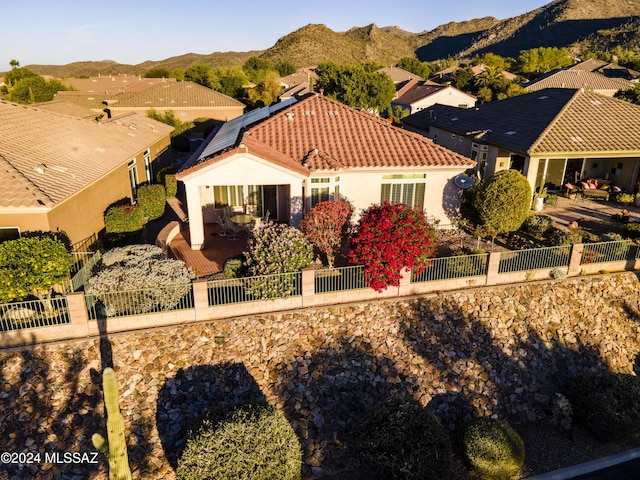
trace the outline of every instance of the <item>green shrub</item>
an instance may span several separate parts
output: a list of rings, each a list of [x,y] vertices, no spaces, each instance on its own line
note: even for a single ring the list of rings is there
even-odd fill
[[[433,479],[446,478],[449,472],[451,459],[451,448],[449,438],[438,418],[413,399],[392,399],[378,405],[366,412],[355,428],[356,452],[361,461],[372,468],[380,478],[388,479]]]
[[[640,237],[640,223],[629,223],[623,226],[622,233],[625,237],[633,239],[638,238]]]
[[[500,480],[507,480],[519,472],[524,463],[525,455],[524,442],[518,433],[507,423],[487,417],[479,417],[469,422],[463,427],[462,438],[462,445],[465,456],[478,476],[483,479]]]
[[[224,414],[214,413],[204,419],[199,429],[189,434],[185,448],[177,460],[176,480],[301,480],[302,455],[298,438],[281,411],[272,406],[252,405],[244,405]]]
[[[164,214],[166,202],[166,194],[163,185],[153,184],[139,186],[137,193],[137,201],[148,220],[153,220],[159,218]]]
[[[531,201],[531,188],[527,178],[516,170],[503,170],[492,175],[478,190],[474,203],[474,207],[483,225],[494,235],[498,235],[515,231],[519,229],[528,215]]]
[[[223,272],[226,278],[236,278],[245,276],[246,271],[245,264],[246,258],[244,254],[238,254],[230,257],[225,260],[223,266]]]
[[[577,243],[582,243],[583,237],[583,231],[575,229],[569,230],[554,229],[551,235],[551,241],[554,246],[571,245]]]
[[[640,378],[633,375],[607,372],[605,373],[588,373],[573,380],[569,385],[567,396],[572,404],[576,422],[585,427],[595,437],[604,441],[615,439],[636,438],[640,435]]]
[[[177,170],[174,166],[168,166],[159,170],[156,174],[156,181],[165,187],[166,195],[168,198],[175,197],[177,193],[177,181],[175,177],[175,174]]]
[[[561,280],[567,278],[567,273],[564,269],[560,268],[555,268],[550,271],[550,276],[552,279],[556,279]]]
[[[142,230],[144,222],[144,213],[140,207],[132,204],[128,204],[126,205],[115,205],[109,208],[105,215],[105,224],[107,233],[117,233],[134,232]]]
[[[25,237],[0,243],[0,296],[0,304],[24,299],[33,294],[42,297],[48,297],[53,286],[61,283],[69,277],[72,265],[72,259],[63,242],[51,236],[46,235],[42,236]]]
[[[539,237],[549,230],[553,222],[553,220],[548,215],[540,214],[534,214],[528,216],[524,221],[522,227],[523,230],[531,234]]]
[[[111,247],[118,247],[137,243],[141,235],[144,223],[144,213],[138,205],[126,204],[124,205],[114,205],[108,208],[104,218],[106,229],[106,235],[108,243]]]

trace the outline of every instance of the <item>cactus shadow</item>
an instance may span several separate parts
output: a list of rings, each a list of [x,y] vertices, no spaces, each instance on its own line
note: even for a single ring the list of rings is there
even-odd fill
[[[215,365],[196,366],[178,370],[175,376],[167,379],[159,393],[156,414],[156,422],[159,436],[167,459],[172,467],[176,468],[178,459],[185,446],[188,432],[199,425],[203,416],[213,409],[230,409],[236,406],[248,403],[266,403],[266,399],[253,377],[242,363],[224,363]]]

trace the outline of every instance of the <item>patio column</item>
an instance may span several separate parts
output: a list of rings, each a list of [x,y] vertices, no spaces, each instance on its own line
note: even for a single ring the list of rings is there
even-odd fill
[[[295,227],[299,227],[300,221],[302,220],[303,210],[303,204],[304,200],[303,195],[303,185],[301,180],[300,182],[292,183],[290,185],[290,224]]]
[[[202,209],[200,205],[200,199],[199,188],[195,185],[190,185],[189,188],[185,188],[188,214],[189,219],[190,245],[192,250],[201,250],[204,245],[204,227]]]

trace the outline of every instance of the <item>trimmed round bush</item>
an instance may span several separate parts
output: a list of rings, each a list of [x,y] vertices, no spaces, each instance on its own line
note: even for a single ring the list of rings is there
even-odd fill
[[[533,235],[542,236],[551,227],[552,223],[552,219],[548,215],[540,214],[534,214],[528,216],[525,220],[522,226],[523,230]]]
[[[576,422],[580,424],[590,432],[595,438],[605,441],[614,439],[637,438],[640,434],[640,378],[629,374],[604,372],[586,374],[575,379],[569,384],[567,395],[572,405]]]
[[[504,170],[496,173],[480,186],[474,201],[474,207],[483,225],[494,235],[498,235],[515,231],[519,229],[529,214],[532,193],[530,185],[526,177],[516,170]]]
[[[416,401],[411,399],[393,399],[382,403],[367,411],[355,429],[356,451],[361,461],[373,469],[380,479],[436,479],[445,478],[449,472],[451,460],[451,447],[448,435],[438,418]]]
[[[298,439],[294,431],[281,411],[270,405],[247,404],[236,408],[225,414],[212,414],[205,418],[199,428],[188,435],[186,445],[178,459],[176,473],[176,480],[301,480],[302,453]]]
[[[464,453],[472,468],[480,478],[490,480],[506,480],[517,474],[524,464],[525,455],[524,442],[518,433],[508,424],[502,421],[488,417],[480,417],[470,421],[463,427],[462,438],[462,445]]]

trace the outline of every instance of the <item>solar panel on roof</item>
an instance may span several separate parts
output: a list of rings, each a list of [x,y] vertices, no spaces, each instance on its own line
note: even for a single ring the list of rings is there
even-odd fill
[[[223,124],[213,139],[203,150],[198,158],[198,162],[215,154],[235,144],[241,129],[249,126],[272,115],[272,114],[297,102],[297,98],[290,98],[285,101],[253,110],[243,115]]]

